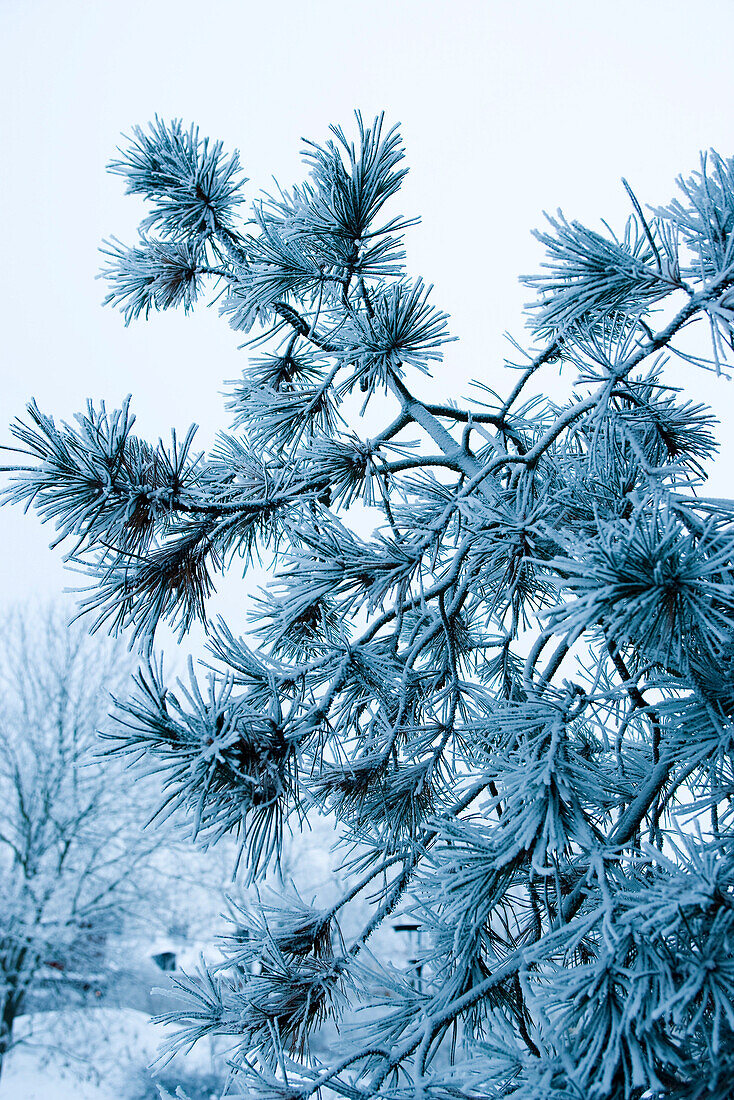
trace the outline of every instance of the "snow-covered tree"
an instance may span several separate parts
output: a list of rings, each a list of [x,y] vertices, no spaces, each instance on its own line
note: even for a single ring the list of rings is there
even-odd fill
[[[185,633],[196,619],[206,624],[214,668],[172,687],[153,657],[118,719],[118,751],[142,755],[163,771],[171,805],[184,807],[206,841],[236,833],[255,879],[277,861],[284,833],[319,808],[334,813],[346,828],[341,857],[350,886],[332,903],[286,894],[233,933],[223,965],[182,983],[181,1044],[215,1033],[236,1036],[243,1095],[298,1100],[327,1091],[358,1100],[373,1098],[730,1098],[734,1069],[734,774],[732,768],[734,700],[734,502],[705,496],[704,473],[716,450],[712,412],[665,382],[669,356],[688,362],[692,386],[701,367],[721,371],[732,346],[734,314],[734,162],[710,153],[667,206],[646,213],[629,187],[631,217],[619,235],[556,216],[537,237],[548,253],[528,313],[533,345],[507,373],[506,397],[495,394],[480,373],[476,400],[438,404],[420,396],[421,375],[441,359],[449,336],[446,315],[432,303],[431,288],[405,273],[404,233],[415,222],[388,211],[406,173],[399,131],[358,118],[354,142],[336,127],[327,143],[306,143],[307,182],[256,200],[246,221],[239,158],[176,122],[137,130],[111,167],[150,207],[137,245],[107,244],[109,296],[129,321],[175,305],[190,310],[209,284],[232,328],[248,336],[253,353],[231,395],[232,428],[205,458],[194,451],[194,429],[157,446],[135,436],[129,403],[115,412],[91,406],[75,425],[58,424],[34,405],[13,430],[22,455],[5,495],[54,523],[92,585],[82,604],[98,625],[131,630],[149,646],[161,619]],[[217,571],[260,555],[273,578],[246,621],[206,623],[206,609]],[[369,958],[370,936],[400,906],[408,907],[423,930],[422,980]],[[369,1007],[325,1065],[309,1056],[309,1035],[356,1001]],[[555,402],[537,392],[545,368],[561,363],[573,382],[568,399]],[[355,935],[342,933],[350,905],[371,899],[370,918]],[[711,342],[693,352],[684,335],[695,320]]]
[[[101,761],[98,733],[109,726],[110,691],[125,697],[135,666],[123,643],[91,638],[79,624],[69,628],[60,607],[35,611],[16,609],[3,614],[0,625],[0,1063],[17,1039],[13,1029],[18,1016],[40,1010],[63,1009],[93,1000],[93,992],[105,993],[112,946],[145,916],[153,922],[160,918],[162,879],[156,868],[164,838],[143,830],[144,818],[155,810],[153,785],[126,772],[122,764]],[[26,1025],[21,1040],[38,1039]]]

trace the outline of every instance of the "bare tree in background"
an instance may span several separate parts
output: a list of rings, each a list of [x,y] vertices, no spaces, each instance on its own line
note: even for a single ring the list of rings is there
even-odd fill
[[[166,836],[142,830],[152,793],[144,778],[98,757],[112,693],[124,697],[135,663],[122,642],[90,637],[81,626],[68,627],[60,607],[36,613],[16,609],[0,620],[0,1056],[0,1068],[14,1041],[14,1025],[19,1015],[33,1008],[59,1008],[82,1001],[104,983],[107,942],[153,907],[153,892],[160,876],[154,862]]]

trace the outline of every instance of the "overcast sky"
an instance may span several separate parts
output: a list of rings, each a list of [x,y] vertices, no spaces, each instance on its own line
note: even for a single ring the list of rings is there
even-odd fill
[[[204,132],[240,149],[252,196],[276,179],[286,186],[301,179],[300,137],[324,138],[329,122],[349,123],[354,108],[401,122],[411,171],[394,210],[424,219],[408,236],[409,271],[435,284],[434,301],[450,313],[459,344],[451,345],[435,384],[454,397],[472,376],[503,390],[504,330],[524,340],[520,275],[536,269],[541,254],[529,234],[555,208],[596,226],[601,216],[620,228],[630,208],[619,178],[629,179],[642,202],[663,203],[673,196],[675,175],[695,167],[699,150],[713,145],[726,156],[734,153],[731,51],[734,34],[734,0],[449,0],[283,0],[270,4],[242,0],[88,0],[0,0],[0,75],[3,243],[1,326],[0,442],[8,441],[7,424],[35,396],[44,411],[68,419],[91,398],[114,405],[131,392],[140,431],[153,439],[197,421],[203,446],[227,423],[221,391],[244,363],[237,336],[213,310],[201,309],[192,317],[169,313],[125,329],[120,314],[101,307],[98,245],[109,234],[132,244],[142,209],[105,170],[122,133],[158,114],[198,122]],[[47,549],[53,533],[30,514],[0,510],[0,602],[53,594],[77,580],[62,569],[60,554]],[[695,396],[710,399],[723,420],[725,441],[734,438],[732,384],[690,371],[685,379]],[[720,467],[725,486],[734,451],[727,441]]]

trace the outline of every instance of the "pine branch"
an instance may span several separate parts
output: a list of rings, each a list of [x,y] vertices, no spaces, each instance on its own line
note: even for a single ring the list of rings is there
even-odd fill
[[[428,1096],[620,1095],[692,1090],[694,1079],[719,1089],[731,1034],[733,873],[729,856],[734,740],[734,504],[696,495],[716,450],[713,414],[700,403],[680,399],[664,373],[681,331],[698,317],[709,323],[711,353],[686,360],[720,372],[734,336],[734,162],[712,155],[681,187],[681,197],[648,220],[625,182],[635,212],[620,235],[556,217],[540,238],[550,253],[530,312],[547,342],[525,365],[505,400],[479,380],[487,403],[425,400],[416,379],[440,362],[451,337],[424,281],[405,274],[404,231],[416,222],[385,212],[405,176],[399,131],[357,117],[354,143],[337,127],[323,145],[306,143],[307,180],[255,202],[247,233],[236,221],[241,200],[238,159],[174,122],[138,132],[113,168],[152,206],[137,247],[109,246],[109,298],[130,320],[169,307],[193,308],[207,278],[216,279],[222,313],[258,349],[230,394],[234,426],[207,458],[192,454],[194,432],[156,447],[133,435],[129,406],[112,413],[90,407],[76,426],[57,425],[33,406],[20,424],[5,499],[33,507],[74,545],[70,556],[92,573],[85,606],[112,628],[134,627],[149,648],[161,617],[186,630],[206,613],[216,574],[235,555],[264,562],[272,578],[248,615],[260,649],[221,623],[210,634],[218,669],[173,691],[153,667],[124,711],[118,750],[144,756],[165,774],[165,814],[178,806],[210,841],[238,833],[252,879],[276,867],[290,827],[315,808],[332,810],[341,822],[340,846],[357,845],[342,868],[346,885],[330,904],[287,897],[246,917],[250,940],[233,943],[218,969],[184,984],[183,1042],[220,1032],[239,1036],[242,1071],[254,1096],[300,1100],[324,1088],[355,1100],[403,1095],[403,1072]],[[402,904],[419,916],[422,984],[382,964],[368,977],[363,950]],[[309,1034],[356,999],[359,985],[372,1009],[353,1050],[318,1068],[308,1052]],[[574,374],[572,395],[561,407],[541,395],[518,400],[542,367],[560,361]],[[366,903],[371,907],[345,945],[338,922]],[[438,1055],[462,1039],[463,1060],[444,1074]],[[670,320],[655,331],[650,313],[660,302]],[[368,537],[356,534],[375,513],[384,525]],[[367,409],[377,426],[366,440],[358,420]],[[398,405],[391,418],[379,403],[387,393]],[[683,811],[697,836],[678,832]],[[17,839],[2,832],[9,859]]]

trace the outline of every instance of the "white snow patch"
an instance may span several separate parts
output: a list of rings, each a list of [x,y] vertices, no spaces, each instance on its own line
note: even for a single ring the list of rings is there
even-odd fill
[[[159,1046],[168,1033],[168,1029],[152,1023],[151,1018],[138,1011],[99,1008],[60,1012],[39,1013],[29,1018],[22,1016],[17,1026],[21,1036],[30,1031],[28,1042],[15,1047],[7,1057],[0,1083],[0,1100],[121,1100],[125,1095],[125,1084],[155,1059]],[[211,1052],[204,1043],[184,1057],[187,1067],[208,1070],[211,1064]],[[179,1055],[175,1061],[182,1065],[184,1056]]]

